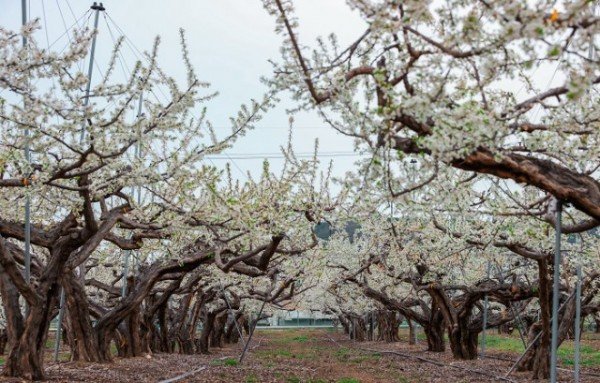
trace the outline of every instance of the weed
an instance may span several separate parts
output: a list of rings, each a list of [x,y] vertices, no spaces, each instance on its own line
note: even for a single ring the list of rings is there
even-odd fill
[[[349,349],[345,347],[340,347],[335,353],[336,356],[338,360],[343,361],[347,360],[349,357],[352,351]]]
[[[239,363],[237,359],[231,358],[228,358],[224,359],[216,359],[212,361],[211,362],[210,364],[214,366],[237,366]]]

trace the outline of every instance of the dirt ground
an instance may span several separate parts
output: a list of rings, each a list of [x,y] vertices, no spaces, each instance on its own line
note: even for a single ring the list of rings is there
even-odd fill
[[[445,383],[464,382],[502,382],[492,376],[503,377],[513,363],[508,360],[484,359],[473,361],[454,361],[449,353],[431,353],[423,351],[426,345],[422,342],[410,347],[405,341],[394,343],[368,342],[357,343],[350,341],[341,333],[323,329],[300,329],[296,330],[258,330],[243,364],[236,363],[241,349],[239,345],[231,345],[225,348],[215,350],[209,355],[156,354],[145,358],[117,359],[113,364],[84,363],[72,362],[48,363],[46,369],[49,382],[96,382],[103,383],[138,382],[160,382],[194,370],[199,370],[195,374],[184,377],[176,382],[234,382],[257,383],[277,382],[294,383],[376,383],[441,382]],[[584,372],[597,375],[582,376],[582,382],[600,382],[600,368],[585,368]],[[489,350],[488,355],[498,358],[514,360],[519,354]],[[513,373],[507,381],[528,382],[526,373]],[[572,373],[561,371],[560,382],[572,382]],[[445,365],[442,366],[415,359],[406,355],[424,358]],[[0,379],[1,382],[20,382],[20,380]],[[401,352],[404,357],[383,351]],[[462,366],[472,371],[461,370]]]

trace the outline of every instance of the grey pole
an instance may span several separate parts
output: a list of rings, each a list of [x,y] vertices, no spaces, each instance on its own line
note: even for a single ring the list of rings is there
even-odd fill
[[[140,130],[137,144],[135,148],[135,155],[136,159],[141,157],[142,143],[142,130]],[[140,94],[138,106],[137,118],[140,119],[142,118],[143,100],[143,92]],[[138,185],[137,190],[137,205],[141,204],[141,187],[142,186]]]
[[[486,345],[486,329],[487,325],[488,307],[488,303],[489,303],[487,294],[485,294],[484,299],[483,317],[482,332],[481,358],[485,357]],[[490,277],[491,269],[491,264],[489,260],[487,263],[487,278],[489,281]]]
[[[514,306],[511,301],[509,303],[510,307],[516,320],[517,328],[518,331],[522,342],[524,347],[526,347],[527,343],[523,334],[523,331],[521,327],[522,326],[522,322],[520,318],[520,316],[517,310],[515,310]]]
[[[560,282],[561,250],[561,230],[562,208],[562,202],[557,199],[556,204],[556,216],[555,239],[554,273],[553,280],[552,309],[552,334],[551,343],[551,364],[550,379],[551,383],[557,383],[557,359],[558,337],[558,323],[559,319],[558,314]]]
[[[24,263],[25,269],[25,279],[29,284],[30,280],[31,256],[30,244],[31,240],[30,207],[31,203],[29,194],[26,188],[25,205],[25,223],[24,227],[25,247]],[[24,133],[25,137],[25,147],[24,151],[28,166],[31,162],[31,156],[29,142],[29,138],[30,132],[27,126]],[[27,22],[27,11],[26,0],[21,0],[22,10],[22,25],[24,26]],[[23,34],[22,39],[22,45],[25,50],[27,46],[27,39]],[[26,109],[26,99],[24,96],[23,102]],[[29,172],[29,167],[27,171]]]
[[[577,264],[577,269],[576,296],[576,304],[575,327],[574,352],[574,379],[575,383],[580,383],[580,348],[581,326],[581,295],[582,273],[581,264]]]
[[[264,299],[262,303],[261,307],[252,327],[250,328],[250,332],[247,340],[243,350],[240,356],[239,361],[240,365],[242,363],[247,350],[250,343],[256,327],[261,316],[267,301],[267,299]]]
[[[54,352],[54,362],[58,361],[60,346],[62,331],[62,322],[64,314],[65,296],[64,289],[61,289],[60,299],[60,303],[56,333],[55,347]]]
[[[127,250],[126,252],[124,266],[122,281],[122,286],[121,295],[123,299],[126,296],[127,290],[127,278],[129,265],[130,251],[131,250]]]
[[[97,35],[97,33],[93,36],[91,48],[90,59],[88,69],[88,81],[86,87],[86,91],[84,99],[84,107],[87,107],[89,103],[89,96],[91,87],[91,83],[92,77]],[[102,3],[98,4],[99,3],[94,2],[90,9],[95,11],[94,27],[94,31],[98,31],[99,15],[100,11],[106,10]],[[84,142],[86,129],[85,128],[86,123],[85,118],[82,125],[80,140],[81,144]]]

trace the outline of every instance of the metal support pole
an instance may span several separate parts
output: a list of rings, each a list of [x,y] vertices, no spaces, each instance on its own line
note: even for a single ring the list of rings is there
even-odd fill
[[[575,328],[574,351],[574,379],[575,383],[580,383],[580,349],[581,327],[581,293],[582,275],[581,264],[577,264],[577,269],[576,296],[576,303]]]
[[[248,339],[240,356],[239,361],[240,365],[242,363],[247,350],[252,338],[254,332],[259,320],[260,319],[264,308],[267,301],[267,299],[263,300],[263,301],[257,317],[254,322],[254,325],[251,327]]]
[[[123,299],[126,295],[127,291],[127,280],[129,264],[130,254],[131,250],[126,250],[125,255],[124,271],[123,271],[121,295]]]
[[[102,3],[98,5],[95,1],[91,7],[91,9],[95,11],[94,28],[95,34],[92,41],[89,64],[88,69],[88,81],[86,86],[86,90],[84,100],[84,107],[87,107],[89,103],[89,96],[91,88],[91,83],[92,77],[97,35],[99,20],[99,15],[100,11],[104,11],[105,9]],[[86,123],[85,118],[82,124],[80,139],[80,143],[84,143],[86,129],[85,128]]]
[[[54,354],[54,361],[57,362],[58,360],[61,340],[62,330],[62,324],[64,313],[65,298],[65,294],[64,289],[61,289],[60,300],[60,304],[57,324],[56,335]]]
[[[140,129],[138,137],[138,141],[136,146],[135,149],[135,157],[139,159],[141,157],[142,143],[142,130]],[[143,100],[143,91],[140,95],[139,99],[137,115],[136,117],[138,120],[142,118]],[[137,190],[137,204],[139,205],[141,202],[141,185],[138,185]]]
[[[509,302],[510,307],[516,320],[517,328],[518,331],[522,342],[524,347],[528,346],[527,345],[526,342],[521,326],[522,326],[522,322],[520,318],[520,316],[517,310],[515,310],[513,305],[512,302]]]
[[[554,273],[553,280],[552,309],[552,327],[551,348],[550,383],[557,383],[557,359],[558,337],[558,323],[559,319],[558,312],[559,303],[560,285],[561,248],[561,230],[562,208],[562,202],[559,200],[556,201],[556,216],[555,239]]]
[[[31,242],[30,208],[31,203],[29,194],[26,188],[25,205],[25,222],[24,226],[25,248],[24,262],[25,270],[25,279],[28,284],[30,282],[31,256],[30,246]],[[28,165],[31,165],[31,156],[29,142],[29,138],[30,132],[27,126],[24,133],[25,137],[25,147],[24,152]],[[27,7],[26,0],[21,0],[22,12],[22,24],[24,27],[27,23]],[[25,50],[27,47],[27,39],[24,34],[22,37],[22,45]],[[26,102],[26,98],[24,97],[23,101],[25,109],[27,108]],[[28,174],[26,178],[30,178]],[[29,166],[27,171],[29,172]]]
[[[482,333],[481,356],[482,358],[485,357],[486,345],[486,333],[488,314],[488,306],[489,302],[487,293],[486,295],[485,293],[484,299],[483,316]],[[487,263],[487,278],[489,281],[490,277],[491,269],[491,264],[489,260]]]

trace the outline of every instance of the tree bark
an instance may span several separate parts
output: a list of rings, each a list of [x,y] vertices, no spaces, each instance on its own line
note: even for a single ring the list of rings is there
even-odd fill
[[[377,313],[378,340],[388,342],[395,342],[399,341],[398,332],[398,328],[399,324],[398,315],[396,311],[388,310],[378,310]]]
[[[427,351],[436,352],[445,352],[446,346],[444,336],[444,320],[443,315],[439,312],[440,311],[433,306],[431,318],[429,322],[423,326],[428,346]]]
[[[528,336],[528,345],[530,345],[541,331],[542,333],[536,344],[529,349],[517,367],[517,371],[532,371],[532,377],[535,379],[548,379],[550,374],[549,367],[549,362],[551,314],[551,296],[548,263],[547,259],[538,260],[539,290],[540,320],[531,326]]]
[[[89,362],[99,362],[103,361],[100,357],[97,346],[97,343],[90,318],[90,314],[87,294],[80,278],[71,275],[62,279],[62,285],[65,293],[66,313],[69,324],[70,344],[72,355],[71,359]]]
[[[48,295],[36,305],[29,306],[29,314],[26,320],[23,333],[16,344],[10,351],[3,370],[4,376],[17,377],[22,377],[31,380],[44,380],[43,359],[43,355],[50,321],[56,311],[55,308],[57,301],[57,285],[55,284]]]
[[[2,297],[2,305],[4,310],[6,322],[6,327],[3,336],[6,337],[5,342],[0,349],[2,356],[7,345],[10,350],[16,345],[24,330],[24,321],[19,302],[19,292],[1,266],[0,267],[0,293]]]

